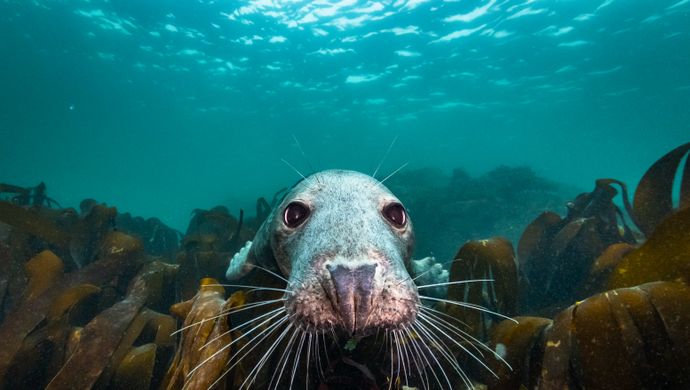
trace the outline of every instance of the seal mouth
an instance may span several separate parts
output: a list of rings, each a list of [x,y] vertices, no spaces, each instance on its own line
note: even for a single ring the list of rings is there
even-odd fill
[[[321,258],[319,267],[322,271],[299,283],[292,283],[296,287],[286,297],[285,305],[291,321],[297,326],[319,330],[334,330],[345,336],[365,337],[381,329],[399,329],[413,322],[416,317],[419,300],[416,289],[407,274],[400,275],[390,272],[389,262],[378,259],[356,260],[336,256],[328,259]]]

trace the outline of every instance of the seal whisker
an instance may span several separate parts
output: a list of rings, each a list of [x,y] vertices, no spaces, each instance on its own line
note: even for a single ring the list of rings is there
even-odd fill
[[[421,277],[427,274],[433,270],[433,267],[430,267],[430,268],[417,275],[413,278],[409,276],[401,281],[400,281],[398,285],[403,283],[411,279],[411,281],[415,281]],[[442,262],[438,262],[435,264],[450,264],[461,260],[459,259],[455,259],[450,261]]]
[[[459,337],[466,342],[483,357],[484,355],[479,347],[481,347],[486,350],[490,351],[482,342],[478,340],[468,333],[455,326],[442,318],[436,316],[428,312],[418,313],[425,315],[427,319],[432,319],[436,323],[442,326]]]
[[[241,288],[246,288],[251,289],[255,291],[275,291],[279,292],[292,293],[292,291],[285,289],[273,288],[257,286],[246,285],[234,284],[222,284],[218,283],[220,284],[210,284],[206,286],[224,287]]]
[[[308,390],[309,386],[309,382],[310,362],[310,357],[312,349],[312,340],[313,332],[309,331],[311,332],[308,332],[309,335],[307,349],[306,365],[305,382],[305,390]]]
[[[307,177],[303,174],[296,168],[286,160],[282,158],[281,157],[281,161],[284,163],[294,171],[303,179],[308,182],[311,183],[311,179]]]
[[[470,334],[454,326],[447,321],[442,318],[431,313],[426,313],[427,318],[436,320],[437,323],[447,329],[454,332],[454,333],[468,342],[483,356],[479,348],[484,349],[485,351],[490,353],[496,358],[502,362],[512,371],[512,366],[506,361],[494,350],[490,348],[484,343],[479,340]]]
[[[328,352],[329,352],[328,346],[326,338],[326,334],[325,329],[324,332],[322,334],[324,344],[324,348],[326,360],[327,367],[328,369],[331,365],[330,357]],[[332,327],[331,330],[333,333]]]
[[[389,385],[388,390],[391,390],[394,380],[394,365],[393,356],[394,356],[393,349],[393,341],[392,337],[388,337],[390,345],[390,368]],[[387,330],[387,336],[389,336],[388,333],[389,333]]]
[[[273,352],[278,346],[290,329],[292,325],[288,325],[283,331],[274,342],[268,349],[264,355],[256,365],[252,371],[247,375],[247,377],[243,383],[239,388],[241,389],[247,381],[247,380],[252,379],[247,385],[247,389],[255,381],[258,376],[258,374],[263,367],[271,356]]]
[[[435,344],[438,350],[444,358],[451,366],[468,388],[473,388],[471,382],[455,357],[452,353],[450,348],[440,339],[436,336],[425,326],[421,322],[417,322],[416,324],[419,331]],[[442,365],[439,364],[442,370]]]
[[[494,282],[494,279],[467,279],[469,280],[455,281],[445,282],[441,283],[437,283],[425,285],[417,286],[417,289],[428,288],[440,286],[453,285],[462,284],[466,284],[480,282]]]
[[[247,265],[264,271],[274,276],[275,276],[283,281],[287,282],[286,283],[290,284],[289,280],[275,272],[267,268],[254,264],[248,263]]]
[[[306,332],[300,330],[301,334],[300,342],[295,353],[295,358],[293,359],[293,363],[292,376],[291,374],[289,389],[291,390],[293,385],[296,372],[299,365],[301,354],[304,344],[306,336]],[[308,367],[307,370],[308,372]]]
[[[426,369],[417,358],[420,358],[418,353],[415,348],[412,342],[409,332],[405,326],[400,332],[400,334],[407,339],[407,343],[405,344],[406,352],[407,354],[409,350],[409,355],[413,362],[423,386],[423,388],[428,389],[429,385],[425,374]]]
[[[383,179],[377,183],[379,184],[377,185],[381,185],[386,181],[392,177],[407,166],[409,163],[410,162],[405,162],[405,163],[391,173]]]
[[[315,177],[317,181],[321,184],[319,181],[318,177],[316,177],[316,171],[311,163],[310,159],[307,156],[303,149],[301,144],[293,132],[291,135],[299,150],[302,155],[307,163],[307,164],[311,170],[311,175]]]
[[[225,345],[217,351],[210,356],[205,359],[192,369],[187,375],[188,378],[192,376],[202,365],[209,361],[222,352],[227,349],[239,340],[243,338],[248,334],[259,327],[260,325],[253,328],[238,338]],[[262,324],[267,322],[273,319],[275,317],[272,317],[262,322]],[[245,347],[251,343],[251,340],[247,345],[243,346],[238,352],[239,352]],[[266,329],[257,335],[257,337],[266,331]],[[276,316],[280,314],[281,313],[277,313]]]
[[[211,321],[224,316],[242,311],[247,310],[253,309],[258,307],[286,300],[285,298],[280,298],[280,299],[251,303],[243,306],[221,311],[219,314],[208,318],[205,318],[201,320],[185,326],[171,333],[171,336],[173,336],[195,326],[197,326],[209,321]]]
[[[224,371],[222,375],[217,378],[215,382],[210,385],[208,389],[210,390],[212,388],[226,375],[236,366],[247,356],[259,345],[277,329],[284,323],[288,320],[284,318],[273,324],[257,335],[246,344],[242,347],[230,358],[226,364],[228,364],[241,352],[247,347],[251,345],[251,344],[260,337],[262,339],[255,343],[254,346],[247,351],[228,368]],[[288,323],[287,331],[292,325]]]
[[[425,342],[420,344],[425,347],[431,357],[435,362],[442,374],[444,378],[450,389],[454,388],[453,387],[442,365],[433,352],[429,346]],[[419,328],[418,330],[419,323],[415,322],[412,327],[418,335],[421,335]],[[439,386],[444,387],[440,383],[439,381]],[[443,351],[439,348],[443,356]],[[430,370],[435,374],[435,370]],[[416,323],[417,327],[414,327]]]
[[[412,345],[415,349],[419,357],[419,359],[423,359],[426,364],[423,371],[426,378],[427,386],[430,387],[430,382],[428,378],[427,371],[431,368],[431,364],[426,355],[419,345],[418,339],[422,339],[418,336],[418,332],[414,329],[414,335],[412,334],[413,330],[408,327],[404,327],[405,330],[408,336],[412,343]],[[435,370],[431,369],[433,375],[440,387],[443,387],[439,378],[436,374]]]
[[[246,335],[251,333],[257,328],[268,322],[281,314],[285,309],[283,307],[278,308],[263,314],[258,317],[250,319],[239,325],[233,328],[226,331],[207,342],[198,349],[201,350],[209,345],[218,339],[232,332],[240,329],[247,325],[267,316],[272,315],[271,317],[259,324],[255,326],[243,334],[238,339],[231,341],[231,345],[235,341],[242,338]]]
[[[397,140],[398,139],[398,135],[396,135],[388,147],[381,160],[375,169],[372,175],[371,175],[375,180],[377,174],[383,163],[384,163]]]
[[[409,376],[412,377],[413,373],[412,366],[412,362],[410,358],[411,354],[411,351],[409,351],[409,340],[407,340],[406,336],[402,330],[398,328],[398,336],[401,341],[401,348],[404,354]]]
[[[314,358],[316,362],[317,372],[318,372],[318,376],[322,381],[325,377],[323,366],[323,361],[321,357],[321,338],[319,330],[315,330],[314,345]],[[325,341],[324,343],[324,350],[325,348]],[[327,350],[326,353],[327,355]]]
[[[401,361],[399,344],[395,330],[391,331],[393,343],[395,348],[394,350],[396,359],[396,382],[395,380],[396,387],[401,381],[402,383],[401,374],[403,373],[404,369],[404,365],[403,364],[403,369],[401,371]]]
[[[409,380],[408,376],[407,365],[403,353],[403,349],[401,343],[400,335],[398,330],[394,330],[393,332],[396,342],[396,347],[398,358],[399,363],[402,367],[403,374],[405,379],[405,386],[409,385]]]
[[[419,295],[420,299],[442,302],[459,306],[468,308],[473,309],[484,312],[512,321],[517,324],[518,321],[510,317],[497,312],[491,310],[482,306],[470,303],[438,298],[423,295]]]
[[[442,329],[437,326],[431,321],[423,315],[419,317],[423,321],[424,321],[436,330],[442,335],[447,338],[469,355],[481,365],[489,371],[492,375],[498,379],[498,375],[485,364],[480,358],[475,355],[468,349]]]
[[[422,310],[437,313],[437,314],[453,320],[457,322],[463,326],[467,328],[471,327],[466,323],[458,319],[439,310],[429,307],[422,305],[418,305],[418,307]]]
[[[277,389],[284,370],[288,360],[291,353],[292,346],[296,336],[300,329],[296,327],[295,328],[291,335],[287,345],[277,365],[280,366],[282,361],[282,366],[279,372],[274,372],[268,387],[269,388],[273,387],[273,389]],[[273,386],[273,380],[276,379],[275,386]],[[278,373],[278,377],[275,378],[276,373]]]

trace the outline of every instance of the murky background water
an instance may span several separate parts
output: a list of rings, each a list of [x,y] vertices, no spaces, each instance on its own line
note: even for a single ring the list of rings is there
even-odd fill
[[[0,0],[0,133],[0,181],[29,186],[45,180],[51,196],[66,206],[76,206],[81,199],[91,197],[137,215],[157,217],[183,231],[193,209],[225,204],[232,210],[253,209],[254,200],[293,183],[299,177],[280,160],[285,159],[306,174],[313,169],[344,168],[372,173],[395,137],[396,141],[378,176],[383,177],[408,161],[407,170],[432,167],[448,175],[457,167],[476,177],[502,165],[531,167],[538,175],[576,189],[590,190],[595,177],[615,177],[634,185],[647,167],[662,154],[688,139],[690,118],[690,4],[687,0],[469,1],[179,1],[89,0],[85,1]],[[303,157],[292,135],[300,142],[307,158]]]

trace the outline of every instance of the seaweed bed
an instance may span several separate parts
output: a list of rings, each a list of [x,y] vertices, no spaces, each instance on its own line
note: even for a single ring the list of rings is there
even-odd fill
[[[625,184],[612,179],[598,179],[594,189],[568,202],[565,217],[550,211],[541,212],[523,231],[514,250],[510,239],[517,238],[515,229],[528,214],[545,207],[557,207],[561,198],[554,184],[541,180],[528,170],[503,167],[476,179],[458,170],[449,178],[435,171],[414,171],[391,180],[390,186],[412,210],[418,234],[428,243],[435,237],[444,247],[498,232],[506,236],[467,241],[448,264],[450,282],[484,278],[493,282],[449,285],[442,293],[451,299],[482,306],[518,320],[503,320],[485,311],[469,310],[439,301],[432,309],[445,317],[464,323],[466,333],[486,342],[505,362],[485,353],[481,359],[487,367],[470,358],[462,341],[451,350],[477,386],[493,389],[581,389],[690,388],[690,160],[688,143],[664,155],[643,175],[630,204]],[[230,258],[253,235],[274,202],[258,199],[255,218],[233,217],[225,207],[195,211],[184,236],[155,219],[144,220],[91,200],[84,200],[78,210],[62,208],[48,196],[45,184],[30,189],[0,183],[0,311],[0,389],[166,388],[239,388],[263,354],[249,350],[239,360],[237,356],[246,345],[239,324],[251,318],[248,304],[277,294],[219,286]],[[365,341],[354,347],[324,344],[329,360],[322,374],[293,379],[298,386],[321,389],[404,388],[399,374],[387,376],[390,361],[375,359],[377,346]],[[242,284],[282,287],[278,280],[253,270]],[[272,378],[257,378],[252,387],[267,388]],[[674,182],[680,169],[680,191],[674,204]],[[433,387],[433,383],[418,376],[418,387]],[[621,191],[623,211],[613,202]],[[269,374],[278,368],[269,361]],[[435,206],[433,214],[424,203]]]

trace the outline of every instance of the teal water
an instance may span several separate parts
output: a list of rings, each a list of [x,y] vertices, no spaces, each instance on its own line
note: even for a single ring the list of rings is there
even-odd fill
[[[193,209],[225,204],[231,209],[252,208],[254,200],[295,182],[298,176],[280,160],[285,159],[305,174],[314,169],[345,168],[372,173],[393,140],[398,137],[381,169],[382,177],[408,161],[410,169],[431,166],[447,171],[460,166],[475,176],[501,165],[532,167],[540,176],[589,191],[597,177],[614,177],[634,185],[649,165],[670,149],[690,139],[690,0],[354,1],[282,1],[0,0],[0,182],[32,186],[44,180],[51,196],[69,207],[88,196],[145,217],[155,216],[183,231]],[[307,155],[305,160],[292,134]]]

